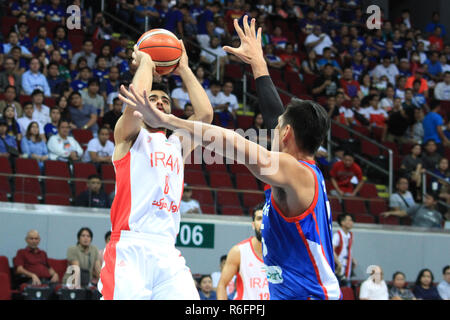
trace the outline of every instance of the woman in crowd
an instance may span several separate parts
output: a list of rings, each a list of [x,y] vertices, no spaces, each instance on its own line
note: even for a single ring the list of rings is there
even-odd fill
[[[26,133],[21,142],[21,149],[22,153],[25,158],[29,158],[36,159],[42,172],[44,167],[44,163],[48,158],[48,151],[46,143],[42,139],[41,135],[39,133],[39,127],[37,122],[33,121],[28,125]]]
[[[398,271],[393,274],[393,282],[392,286],[389,290],[389,299],[392,300],[416,300],[411,290],[405,286],[406,284],[405,278],[406,280],[405,273]]]
[[[437,290],[437,287],[433,285],[434,277],[430,269],[422,269],[419,273],[416,280],[415,285],[413,289],[413,293],[416,298],[422,300],[442,300]]]
[[[8,107],[7,105],[3,111],[3,119],[5,119],[7,124],[8,129],[7,130],[7,134],[11,136],[16,138],[16,140],[20,142],[22,138],[22,134],[20,128],[20,127],[15,118],[15,112],[14,108],[10,105]]]

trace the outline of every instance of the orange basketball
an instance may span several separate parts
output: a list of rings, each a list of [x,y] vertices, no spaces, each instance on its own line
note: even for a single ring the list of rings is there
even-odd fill
[[[140,50],[150,55],[156,66],[157,73],[161,75],[166,75],[173,71],[177,66],[182,53],[182,49],[179,39],[171,32],[164,29],[152,29],[141,35],[137,42],[137,45]]]

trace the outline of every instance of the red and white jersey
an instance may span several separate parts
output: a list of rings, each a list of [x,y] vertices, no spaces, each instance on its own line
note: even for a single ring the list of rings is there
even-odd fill
[[[122,159],[113,162],[116,173],[115,197],[111,209],[112,232],[119,232],[124,230],[161,236],[175,244],[180,225],[180,215],[179,208],[184,186],[184,169],[181,143],[178,137],[172,134],[168,139],[163,131],[151,133],[142,127],[137,138],[130,150]]]
[[[341,263],[342,267],[340,274],[350,278],[351,273],[352,261],[352,252],[351,252],[353,241],[353,236],[352,232],[345,233],[342,229],[338,229],[338,230],[333,236],[333,247],[334,247],[340,263]]]
[[[233,299],[236,300],[270,300],[268,281],[266,276],[265,265],[262,259],[257,256],[252,244],[251,238],[247,239],[238,244],[238,247],[240,251],[240,265],[236,280],[236,293]]]

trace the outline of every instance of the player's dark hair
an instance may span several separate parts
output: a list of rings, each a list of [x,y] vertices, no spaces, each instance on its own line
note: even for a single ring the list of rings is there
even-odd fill
[[[92,242],[93,237],[93,233],[91,229],[87,227],[84,227],[80,229],[77,234],[77,244],[79,244],[79,240],[83,231],[87,231],[90,235],[91,239]]]
[[[253,208],[252,213],[252,221],[255,221],[255,215],[256,211],[263,210],[263,208],[265,204],[266,203],[262,202],[258,204]]]
[[[327,113],[323,107],[317,103],[309,100],[304,100],[293,98],[287,105],[286,110],[282,116],[282,124],[284,126],[289,124],[293,129],[297,145],[303,150],[312,155],[314,154],[322,143],[330,127],[330,119]]]
[[[166,84],[158,82],[153,82],[152,85],[152,90],[157,90],[165,92],[170,98],[170,93],[169,89]]]
[[[339,225],[340,227],[342,222],[347,216],[350,216],[351,217],[353,221],[355,221],[354,216],[352,214],[344,212],[345,213],[339,214],[337,218],[337,221]]]

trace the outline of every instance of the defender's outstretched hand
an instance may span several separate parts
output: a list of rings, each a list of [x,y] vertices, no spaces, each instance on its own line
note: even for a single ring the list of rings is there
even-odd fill
[[[120,89],[119,99],[135,110],[133,114],[137,117],[144,121],[147,125],[153,128],[159,128],[164,126],[168,119],[168,115],[161,111],[157,109],[156,103],[152,106],[148,97],[146,90],[143,91],[143,94],[137,93],[134,87],[132,83],[127,90],[123,84]]]
[[[264,59],[261,41],[262,28],[260,26],[257,33],[255,26],[256,21],[253,17],[249,26],[248,22],[248,17],[247,15],[243,17],[243,22],[244,32],[240,27],[237,19],[234,19],[234,26],[237,33],[240,39],[241,43],[240,48],[233,48],[228,46],[224,46],[223,50],[227,52],[235,55],[240,58],[244,62],[250,64],[257,59]]]

